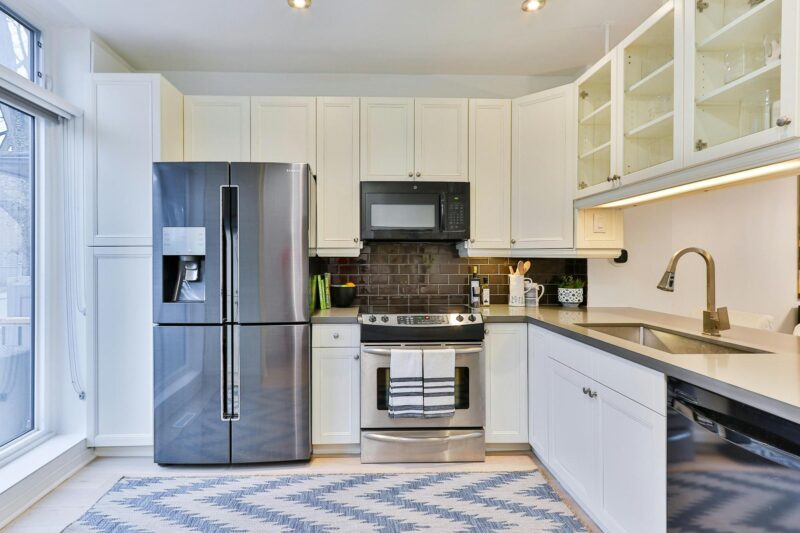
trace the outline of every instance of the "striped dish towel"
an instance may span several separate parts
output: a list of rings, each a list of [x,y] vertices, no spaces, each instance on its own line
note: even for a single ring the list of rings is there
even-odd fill
[[[423,372],[423,401],[425,418],[452,417],[455,413],[454,383],[455,371],[455,349],[425,349],[424,353]]]
[[[422,350],[392,349],[390,363],[389,406],[389,416],[393,418],[423,418],[423,364]]]

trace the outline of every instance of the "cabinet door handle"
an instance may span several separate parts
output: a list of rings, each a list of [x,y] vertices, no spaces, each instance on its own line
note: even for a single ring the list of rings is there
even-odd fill
[[[359,241],[359,238],[357,237],[356,237],[352,240],[356,243],[360,242]]]
[[[332,335],[334,339],[339,339],[340,336],[338,332],[334,332],[336,333],[332,333],[334,334]]]
[[[413,178],[414,175],[413,172],[409,172],[408,175],[408,177]]]
[[[468,241],[471,243],[475,243],[475,239],[473,238],[472,238]]]
[[[360,359],[360,355],[356,354],[355,356],[354,354],[354,360],[358,360]]]
[[[583,394],[588,395],[590,393],[590,389],[586,387],[583,387],[582,390]]]
[[[589,397],[593,399],[597,397],[598,395],[598,393],[590,390],[589,393]]]
[[[512,246],[514,244],[516,244],[516,240],[512,238],[510,242],[511,242]]]
[[[417,171],[416,173],[416,177],[421,177],[421,172]]]
[[[787,126],[792,123],[792,120],[788,117],[783,117],[777,118],[776,125],[779,127],[783,127]]]

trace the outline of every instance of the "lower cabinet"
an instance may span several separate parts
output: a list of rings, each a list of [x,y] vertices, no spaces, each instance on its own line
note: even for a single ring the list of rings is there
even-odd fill
[[[559,482],[602,529],[611,532],[662,532],[666,530],[666,417],[655,409],[653,399],[657,394],[665,400],[664,375],[533,325],[529,329],[529,365],[531,425],[531,444],[539,457]],[[604,370],[612,367],[618,370],[610,374]]]
[[[312,372],[311,381],[312,445],[337,445],[358,444],[360,440],[360,359],[357,334],[358,326],[345,326],[334,328],[327,326],[312,326]],[[319,344],[331,344],[335,346],[352,342],[354,347],[320,347]],[[329,334],[329,330],[336,332]]]
[[[527,335],[526,324],[497,324],[486,324],[485,350],[486,438],[487,444],[528,444]]]
[[[153,426],[153,403],[152,280],[151,247],[98,247],[89,249],[90,295],[88,301],[88,344],[90,356],[88,394],[88,440],[92,446],[152,446]]]

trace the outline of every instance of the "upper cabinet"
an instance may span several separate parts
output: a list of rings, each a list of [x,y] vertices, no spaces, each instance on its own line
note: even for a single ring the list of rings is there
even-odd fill
[[[575,84],[577,107],[577,188],[579,197],[609,189],[616,184],[616,137],[617,123],[616,114],[617,100],[613,97],[617,84],[616,65],[617,58],[615,52],[611,52],[582,76]]]
[[[620,176],[619,184],[626,184],[672,171],[682,165],[682,150],[681,135],[683,123],[682,99],[683,95],[682,44],[682,5],[668,2],[620,44],[618,61],[621,70],[618,85],[618,123],[623,126],[617,131],[621,136],[618,144],[619,156],[619,167],[614,174]]]
[[[514,100],[512,104],[513,111],[512,126],[512,158],[511,249],[555,249],[572,248],[574,239],[573,181],[569,178],[575,175],[574,125],[575,117],[571,86],[567,85]]]
[[[212,96],[185,96],[184,101],[184,156],[186,161],[219,161],[242,162],[250,161],[251,138],[250,131],[250,97]]]
[[[159,161],[179,161],[183,159],[183,95],[158,74],[127,74],[96,74],[92,76],[90,104],[87,113],[87,178],[90,182],[87,187],[87,203],[90,217],[88,243],[94,246],[148,246],[152,243],[151,228],[151,205],[152,163]]]
[[[360,237],[359,122],[359,98],[330,97],[317,99],[317,182],[318,216],[317,253],[321,256],[358,256],[361,248]]]
[[[315,173],[317,160],[316,147],[316,97],[252,97],[250,104],[250,124],[251,128],[250,145],[250,161],[257,162],[309,163]]]
[[[366,98],[361,99],[361,181],[468,181],[468,100],[464,99]]]
[[[689,104],[685,142],[687,163],[696,164],[747,151],[797,136],[798,52],[798,31],[800,27],[800,4],[792,0],[705,0],[701,2],[685,0],[687,28],[686,67],[686,99]]]
[[[415,178],[419,181],[468,181],[468,99],[416,98],[415,103]]]

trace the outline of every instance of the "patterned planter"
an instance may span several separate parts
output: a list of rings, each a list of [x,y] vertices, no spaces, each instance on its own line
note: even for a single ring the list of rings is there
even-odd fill
[[[583,292],[583,288],[558,288],[558,299],[561,304],[566,307],[577,307],[584,301]]]

